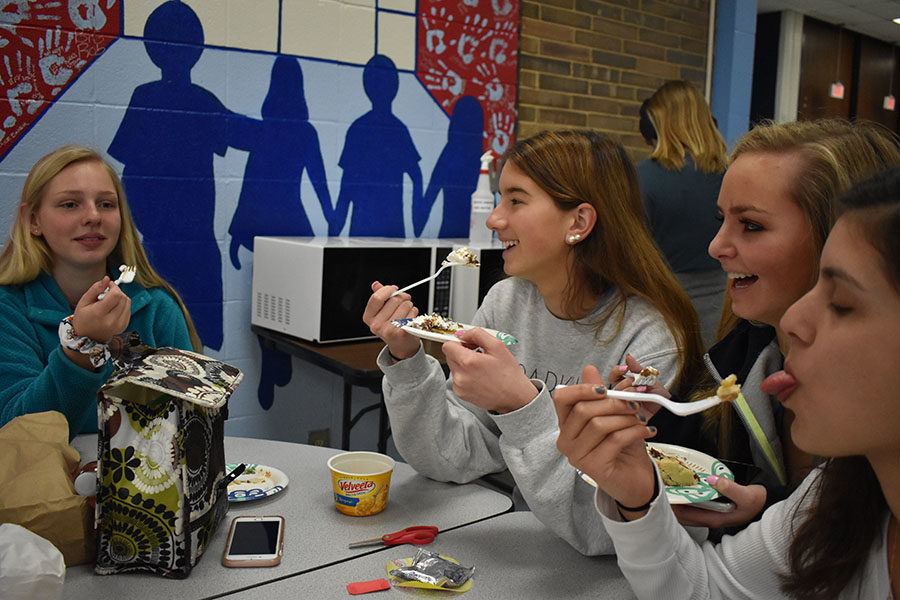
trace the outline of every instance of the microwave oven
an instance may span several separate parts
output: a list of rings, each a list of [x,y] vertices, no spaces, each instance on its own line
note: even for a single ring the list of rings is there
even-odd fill
[[[463,239],[408,239],[361,237],[277,237],[257,236],[254,241],[251,311],[252,324],[318,343],[369,339],[374,337],[361,319],[374,281],[403,287],[432,275],[451,251],[468,246],[479,258],[481,268],[455,267],[444,269],[438,277],[408,291],[420,313],[437,313],[459,322],[469,323],[489,288],[503,277],[502,245],[496,241],[476,246]]]

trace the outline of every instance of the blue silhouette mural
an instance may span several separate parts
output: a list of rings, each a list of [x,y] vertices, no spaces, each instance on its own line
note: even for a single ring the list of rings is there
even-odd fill
[[[231,399],[230,433],[305,441],[303,430],[332,424],[331,381],[314,367],[295,363],[286,355],[264,349],[249,327],[253,236],[319,234],[465,237],[480,153],[488,148],[501,155],[514,135],[519,1],[428,0],[360,3],[360,33],[339,46],[298,44],[329,24],[342,2],[277,2],[278,11],[266,3],[232,3],[229,20],[183,0],[152,0],[143,12],[140,3],[108,1],[41,2],[18,0],[2,11],[3,30],[0,53],[5,65],[0,87],[6,101],[0,125],[0,151],[10,216],[24,176],[38,157],[65,143],[75,142],[106,150],[119,164],[136,220],[153,265],[181,292],[208,352],[245,370],[245,383]],[[324,398],[324,402],[294,402],[298,394]],[[272,403],[277,392],[292,401]]]
[[[329,235],[339,235],[344,226],[348,211],[352,207],[349,236],[363,236],[405,237],[403,218],[403,177],[408,174],[413,184],[413,205],[419,203],[422,192],[422,174],[418,163],[420,158],[407,128],[390,110],[399,88],[399,79],[396,67],[391,59],[382,55],[374,55],[366,64],[363,71],[363,87],[373,109],[358,118],[351,124],[346,134],[344,148],[338,164],[343,171],[337,204],[329,228]]]
[[[123,119],[108,149],[110,155],[123,163],[123,181],[137,225],[143,236],[143,244],[155,269],[172,284],[181,295],[193,319],[199,335],[205,346],[220,350],[223,338],[221,255],[213,229],[215,202],[213,154],[223,156],[229,146],[242,147],[252,136],[253,120],[231,113],[211,92],[191,82],[191,70],[201,56],[204,37],[202,26],[194,11],[187,5],[173,0],[160,5],[149,16],[144,28],[145,48],[151,60],[161,71],[161,79],[138,86],[134,91]]]
[[[311,122],[303,88],[303,73],[297,58],[281,55],[275,59],[271,72],[269,88],[261,109],[262,120],[251,142],[239,200],[229,228],[231,238],[229,256],[234,269],[242,269],[238,252],[241,246],[253,251],[253,239],[256,235],[279,236],[310,236],[314,233],[301,201],[300,191],[303,172],[307,172],[327,221],[331,220],[332,207],[318,135]],[[263,409],[271,408],[274,398],[274,385],[285,386],[292,377],[291,356],[265,347],[260,338],[261,364],[258,398]]]
[[[419,237],[427,222],[438,193],[443,189],[443,213],[438,237],[468,237],[471,202],[471,194],[475,191],[480,169],[480,157],[483,153],[484,113],[478,100],[471,96],[461,96],[454,106],[448,129],[447,141],[436,163],[428,185],[420,202],[413,204],[413,220],[415,237]]]
[[[262,122],[252,140],[248,143],[250,151],[246,166],[239,201],[228,231],[231,236],[230,259],[236,270],[241,268],[237,250],[241,245],[253,252],[253,236],[312,236],[314,233],[300,199],[300,189],[303,171],[307,172],[327,221],[331,220],[332,207],[318,135],[311,123],[303,88],[303,76],[300,64],[296,58],[282,55],[276,58],[272,67],[270,85],[261,110]]]

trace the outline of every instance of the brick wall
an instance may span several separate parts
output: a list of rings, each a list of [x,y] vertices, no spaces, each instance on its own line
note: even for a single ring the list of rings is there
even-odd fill
[[[695,83],[702,90],[705,82],[709,0],[521,0],[518,114],[518,138],[525,138],[543,129],[588,128],[604,131],[616,137],[635,160],[646,157],[650,152],[638,130],[638,110],[641,102],[667,80],[684,79]]]

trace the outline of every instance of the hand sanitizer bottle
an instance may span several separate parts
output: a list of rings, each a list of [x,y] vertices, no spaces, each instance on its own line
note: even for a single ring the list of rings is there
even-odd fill
[[[495,198],[490,185],[490,167],[494,158],[493,153],[489,150],[480,157],[481,165],[476,188],[471,197],[471,210],[469,240],[470,244],[477,247],[481,244],[490,245],[494,233],[486,225],[486,220],[494,208]]]

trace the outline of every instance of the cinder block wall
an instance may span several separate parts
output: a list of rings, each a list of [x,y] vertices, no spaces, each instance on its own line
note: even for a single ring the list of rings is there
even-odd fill
[[[521,0],[518,111],[518,138],[522,139],[544,129],[576,128],[585,127],[606,132],[617,137],[634,159],[647,157],[649,150],[638,131],[638,110],[641,102],[666,81],[677,78],[692,81],[703,91],[705,81],[709,10],[709,0]]]

